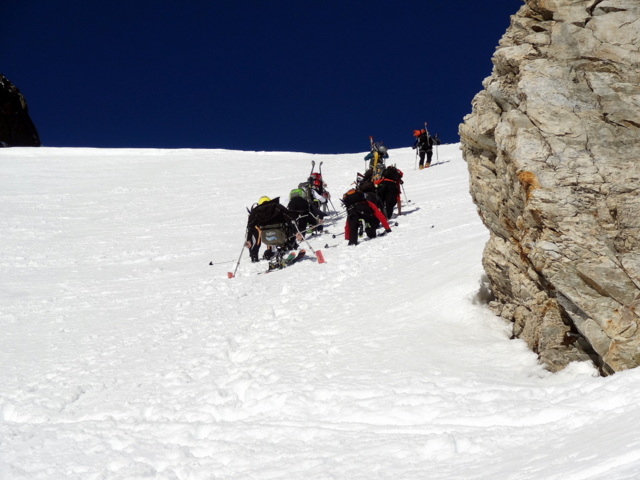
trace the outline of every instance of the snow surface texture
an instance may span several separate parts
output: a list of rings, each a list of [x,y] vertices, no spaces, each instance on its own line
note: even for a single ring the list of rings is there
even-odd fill
[[[635,479],[640,468],[640,439],[634,427],[640,423],[640,371],[629,371],[600,379],[590,364],[574,364],[556,375],[546,372],[522,342],[509,340],[509,326],[491,314],[484,305],[481,253],[488,236],[469,197],[467,171],[457,145],[442,145],[438,152],[439,164],[417,171],[412,149],[391,150],[388,163],[395,163],[405,172],[405,206],[391,234],[349,248],[342,236],[344,217],[328,222],[328,232],[308,242],[323,252],[326,264],[319,264],[312,253],[293,267],[261,276],[267,263],[251,264],[245,251],[235,279],[227,279],[241,252],[248,208],[262,195],[286,197],[309,173],[311,160],[320,163],[335,207],[342,213],[339,198],[364,168],[363,155],[321,155],[211,150],[133,150],[18,148],[0,150],[0,328],[0,478],[5,479],[534,479]]]

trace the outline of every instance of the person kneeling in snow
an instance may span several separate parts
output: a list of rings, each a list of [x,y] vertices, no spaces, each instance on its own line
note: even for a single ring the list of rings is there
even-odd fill
[[[403,172],[392,165],[385,168],[380,179],[376,181],[377,187],[377,193],[382,202],[384,207],[382,210],[387,219],[391,219],[395,206],[398,205],[398,216],[401,212],[401,186],[403,183]]]
[[[302,241],[302,236],[297,232],[295,220],[296,215],[278,202],[279,198],[270,199],[264,195],[252,208],[250,212],[247,227],[246,247],[249,249],[252,262],[258,262],[258,255],[260,246],[263,242],[269,246],[264,256],[268,261],[277,251],[281,253],[286,250],[294,250],[298,248],[296,241]],[[268,238],[263,238],[263,231],[278,233],[277,237],[273,241]]]
[[[290,200],[287,206],[288,210],[296,215],[296,222],[298,229],[302,233],[303,237],[307,232],[307,228],[314,229],[314,228],[318,231],[322,230],[323,219],[325,215],[315,204],[315,202],[309,202],[304,197],[304,192],[299,188],[290,191]]]
[[[349,241],[349,245],[358,245],[358,238],[362,233],[358,230],[361,228],[368,238],[376,238],[376,230],[381,223],[386,233],[392,232],[388,223],[383,213],[370,201],[366,200],[362,192],[351,189],[344,194],[342,201],[347,210],[347,218],[345,226],[345,239]]]

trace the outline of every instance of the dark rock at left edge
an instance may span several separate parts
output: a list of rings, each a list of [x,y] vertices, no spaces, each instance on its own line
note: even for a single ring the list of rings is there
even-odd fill
[[[16,86],[13,85],[4,75],[0,74],[0,146],[4,147],[19,146],[41,146],[39,135],[36,128],[29,115],[26,101]]]

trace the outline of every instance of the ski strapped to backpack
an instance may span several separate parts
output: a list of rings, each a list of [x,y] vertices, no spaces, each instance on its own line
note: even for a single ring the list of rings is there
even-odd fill
[[[329,215],[329,204],[331,204],[334,213],[336,213],[336,209],[333,205],[329,192],[325,189],[326,185],[322,175],[322,160],[319,164],[319,171],[314,173],[315,165],[315,161],[312,161],[312,168],[306,182],[300,182],[297,187],[305,193],[301,196],[311,203],[315,203],[325,214]],[[314,191],[319,196],[323,197],[324,200],[320,200],[314,196]]]
[[[436,163],[434,164],[438,164],[439,162],[438,149],[438,145],[440,142],[438,138],[438,134],[436,132],[434,140],[433,141],[433,145],[435,145],[436,157]],[[425,122],[425,130],[427,134],[427,138],[429,139],[431,138],[427,129],[427,122]]]
[[[323,182],[323,195],[327,195],[324,197],[328,200],[325,204],[326,208],[325,214],[329,214],[328,209],[328,204],[331,204],[331,206],[333,210],[333,214],[337,214],[337,211],[334,206],[332,202],[330,193],[324,189],[326,185],[324,182],[322,174],[322,167],[323,161],[321,161],[319,165],[319,173],[321,181]]]
[[[424,122],[424,129],[426,133],[427,137],[428,144],[432,146],[432,147],[435,146],[436,160],[435,164],[433,165],[437,165],[439,162],[438,145],[440,144],[440,140],[437,133],[436,132],[435,137],[431,137],[427,128],[427,122]]]
[[[372,164],[370,161],[371,167],[374,171],[375,172],[378,164],[379,156],[380,155],[373,140],[373,136],[369,136],[370,144],[371,151],[373,155],[373,160]]]
[[[385,168],[385,155],[387,155],[387,150],[385,146],[380,142],[374,142],[373,137],[369,135],[371,153],[369,154],[373,156],[373,160],[369,160],[369,165],[368,169],[372,170],[372,178],[374,181],[380,179]],[[364,158],[366,160],[368,156]]]

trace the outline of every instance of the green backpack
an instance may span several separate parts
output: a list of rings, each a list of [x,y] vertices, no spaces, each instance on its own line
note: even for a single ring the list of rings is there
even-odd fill
[[[301,197],[307,199],[305,191],[301,188],[292,189],[289,195],[289,200],[291,200],[296,197]]]
[[[311,187],[309,183],[310,182],[303,182],[298,185],[298,189],[295,190],[299,190],[303,193],[300,196],[309,202],[313,202],[314,200],[313,196],[311,192]]]

